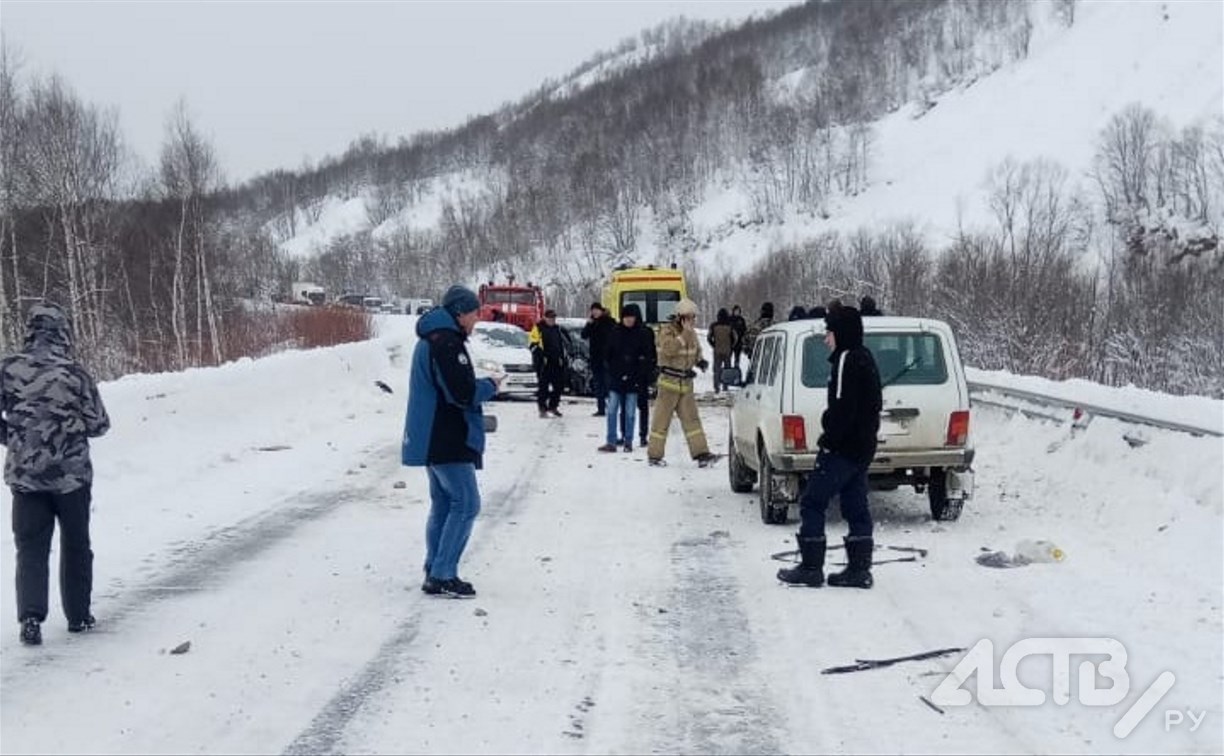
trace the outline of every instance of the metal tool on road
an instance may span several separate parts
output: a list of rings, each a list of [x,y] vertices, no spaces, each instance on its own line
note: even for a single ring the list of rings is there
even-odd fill
[[[854,664],[827,668],[822,670],[820,674],[840,674],[888,667],[901,662],[927,660],[964,652],[966,648],[946,648],[910,655],[885,659],[872,660],[868,659],[856,659]]]

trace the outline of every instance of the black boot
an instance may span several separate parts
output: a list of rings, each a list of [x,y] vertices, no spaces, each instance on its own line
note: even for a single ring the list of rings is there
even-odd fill
[[[39,621],[33,618],[27,618],[22,622],[21,627],[20,640],[25,645],[41,645],[42,641],[41,630]]]
[[[826,548],[826,540],[823,536],[819,537],[807,537],[797,536],[801,561],[796,567],[780,569],[777,574],[777,579],[787,584],[814,587],[821,587],[824,581],[823,570]]]
[[[79,633],[93,630],[96,626],[96,618],[91,614],[82,620],[74,621],[70,621],[67,628],[69,633]]]
[[[847,555],[848,566],[844,571],[830,575],[828,580],[829,586],[840,587],[848,587],[868,589],[872,587],[873,581],[871,569],[874,546],[873,538],[869,537],[845,537],[844,542]]]

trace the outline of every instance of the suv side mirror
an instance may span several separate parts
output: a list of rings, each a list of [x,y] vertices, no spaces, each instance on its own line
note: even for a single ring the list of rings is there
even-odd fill
[[[724,386],[733,387],[742,387],[743,383],[742,373],[738,367],[725,367],[720,374],[720,381]]]

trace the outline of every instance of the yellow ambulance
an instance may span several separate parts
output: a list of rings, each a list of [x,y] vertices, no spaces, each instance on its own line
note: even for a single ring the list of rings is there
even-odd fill
[[[619,321],[621,312],[626,305],[637,304],[643,315],[643,321],[652,328],[669,320],[679,302],[688,296],[684,274],[676,268],[658,268],[654,266],[636,267],[620,266],[614,270],[603,289],[602,303],[612,318]]]

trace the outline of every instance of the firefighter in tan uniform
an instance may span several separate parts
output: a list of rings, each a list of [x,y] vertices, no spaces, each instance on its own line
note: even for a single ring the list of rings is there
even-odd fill
[[[659,374],[657,382],[658,392],[650,429],[648,448],[648,463],[657,466],[662,465],[666,442],[673,415],[678,415],[691,456],[703,467],[716,460],[717,456],[710,453],[699,415],[694,393],[695,367],[705,371],[709,363],[703,358],[699,340],[695,330],[697,307],[690,299],[683,299],[677,306],[674,319],[660,329],[657,341],[657,350]]]

